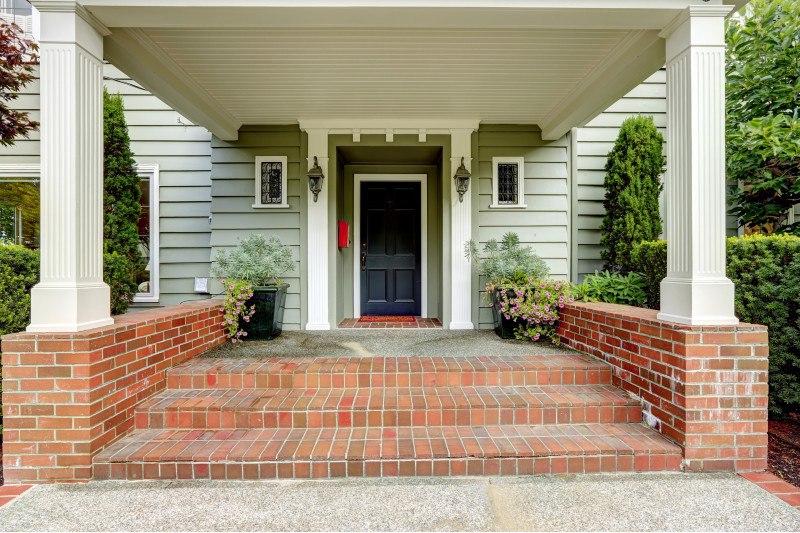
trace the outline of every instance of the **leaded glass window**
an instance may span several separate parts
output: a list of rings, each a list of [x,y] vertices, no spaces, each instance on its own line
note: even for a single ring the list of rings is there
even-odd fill
[[[498,163],[498,203],[502,205],[515,205],[519,203],[518,193],[519,175],[519,166],[515,163]]]
[[[283,166],[282,162],[261,162],[261,203],[266,205],[273,204],[279,204],[283,203],[283,185],[282,181]]]

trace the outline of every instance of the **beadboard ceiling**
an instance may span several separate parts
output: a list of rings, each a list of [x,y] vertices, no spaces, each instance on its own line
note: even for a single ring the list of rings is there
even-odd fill
[[[145,34],[231,114],[243,123],[292,123],[302,116],[328,119],[400,117],[474,118],[493,123],[538,123],[631,34],[626,31],[487,30],[393,29],[300,29],[270,28],[230,30],[218,29],[146,29]]]

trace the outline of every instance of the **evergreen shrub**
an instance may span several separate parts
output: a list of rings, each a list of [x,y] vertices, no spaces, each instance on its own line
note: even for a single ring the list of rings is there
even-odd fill
[[[661,241],[648,241],[642,242],[634,246],[632,254],[632,259],[631,270],[640,273],[644,278],[647,284],[645,290],[647,295],[646,302],[647,307],[653,309],[660,309],[660,282],[666,277],[667,271],[667,241]]]
[[[770,410],[774,416],[800,409],[800,237],[785,235],[752,235],[727,239],[727,275],[735,285],[735,311],[738,318],[745,322],[767,325],[769,329],[770,363]],[[636,267],[646,277],[650,290],[656,295],[660,294],[660,282],[666,275],[667,266],[666,253],[667,245],[666,240],[641,244],[638,248]],[[658,308],[658,303],[650,307]]]
[[[639,116],[628,119],[622,124],[619,135],[606,163],[604,210],[606,214],[600,227],[602,234],[601,243],[605,248],[601,254],[606,270],[627,272],[631,270],[632,252],[635,243],[657,239],[662,229],[659,207],[659,195],[663,187],[659,177],[664,170],[663,137],[657,130],[652,117]]]
[[[30,322],[31,303],[30,290],[39,281],[39,252],[15,245],[9,246],[0,245],[0,335],[18,332],[24,330]]]
[[[142,269],[143,263],[139,247],[138,222],[141,212],[139,179],[130,145],[130,140],[124,113],[123,101],[120,95],[111,95],[104,89],[104,242],[104,279],[111,288],[112,296],[112,314],[121,314],[126,312],[137,290],[135,281],[136,273]]]

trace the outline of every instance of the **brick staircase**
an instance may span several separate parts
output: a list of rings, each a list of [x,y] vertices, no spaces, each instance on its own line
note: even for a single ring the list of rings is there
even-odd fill
[[[166,389],[136,407],[135,430],[94,457],[94,479],[249,479],[363,476],[437,476],[680,470],[682,450],[642,424],[640,402],[611,384],[611,367],[578,354],[540,356],[373,358],[194,359],[169,371]]]

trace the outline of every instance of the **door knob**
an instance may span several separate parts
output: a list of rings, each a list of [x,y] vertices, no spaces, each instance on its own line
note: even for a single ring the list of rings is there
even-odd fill
[[[366,269],[366,252],[362,252],[361,255],[361,267],[362,271],[365,271]]]

